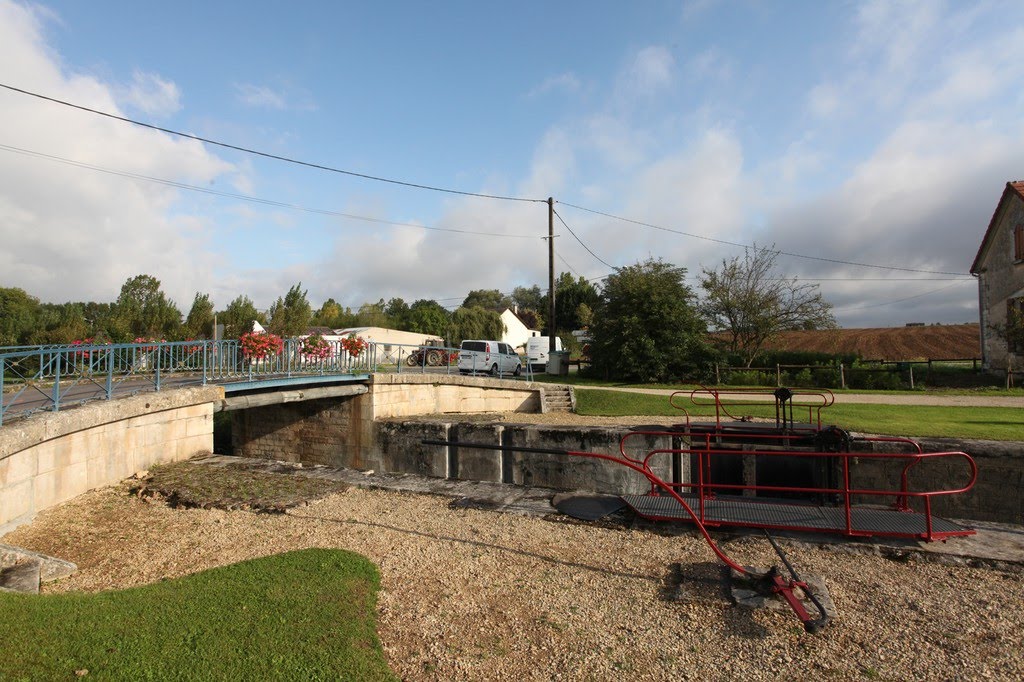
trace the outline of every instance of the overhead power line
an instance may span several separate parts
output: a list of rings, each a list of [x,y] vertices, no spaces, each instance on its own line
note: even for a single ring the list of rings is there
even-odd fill
[[[807,255],[775,249],[768,249],[754,245],[730,241],[661,226],[565,202],[559,201],[558,203],[590,213],[641,226],[716,243],[748,249],[756,249],[772,251],[781,255],[810,260],[846,265],[896,271],[961,276],[969,276],[968,273],[929,270],[865,263]]]
[[[163,127],[95,109],[13,86],[8,84],[0,83],[0,87],[15,92],[115,120],[220,147],[275,160],[311,168],[384,183],[431,191],[496,200],[541,203],[546,203],[546,199],[539,199],[470,192],[411,182],[371,175],[300,160],[219,141]]]
[[[557,211],[553,211],[555,215],[563,225],[570,233],[583,247],[590,254],[596,259],[606,266],[614,270],[617,267],[610,264],[606,261],[595,254],[576,234],[567,224],[562,217]]]
[[[374,223],[436,231],[509,238],[526,239],[536,239],[536,235],[509,234],[452,228],[444,228],[412,223],[406,223],[352,214],[326,209],[312,208],[279,201],[192,185],[176,181],[126,171],[111,169],[66,158],[8,145],[0,143],[0,150],[7,151],[126,178],[141,180],[171,187],[266,205],[335,217],[340,217]]]

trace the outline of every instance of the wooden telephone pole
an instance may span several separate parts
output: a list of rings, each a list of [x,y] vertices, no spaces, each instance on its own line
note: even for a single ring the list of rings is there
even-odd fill
[[[554,217],[553,198],[549,197],[547,201],[549,210],[549,230],[548,234],[549,258],[549,347],[548,351],[550,360],[550,353],[556,350],[555,284],[554,255]]]

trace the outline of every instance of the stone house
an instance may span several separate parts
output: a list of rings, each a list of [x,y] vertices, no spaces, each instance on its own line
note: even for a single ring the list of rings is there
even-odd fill
[[[1007,336],[1005,329],[1024,323],[1024,181],[1007,182],[969,272],[978,277],[981,345],[983,365],[988,369],[1005,370],[1009,368],[1019,371],[1024,363],[1024,341],[1019,334]]]

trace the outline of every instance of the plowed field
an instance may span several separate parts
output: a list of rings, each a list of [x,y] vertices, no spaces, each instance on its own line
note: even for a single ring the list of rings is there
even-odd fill
[[[871,328],[784,332],[768,347],[773,350],[806,351],[829,353],[854,353],[866,360],[885,360],[968,359],[981,357],[979,324],[961,324],[957,325],[938,325],[883,328]]]

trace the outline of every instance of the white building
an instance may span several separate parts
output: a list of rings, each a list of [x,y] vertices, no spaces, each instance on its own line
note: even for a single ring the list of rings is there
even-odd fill
[[[506,308],[504,312],[501,313],[500,317],[505,327],[505,331],[502,337],[499,341],[506,343],[515,349],[525,351],[525,345],[529,338],[540,336],[540,331],[529,329],[518,316],[517,314],[510,309]]]

